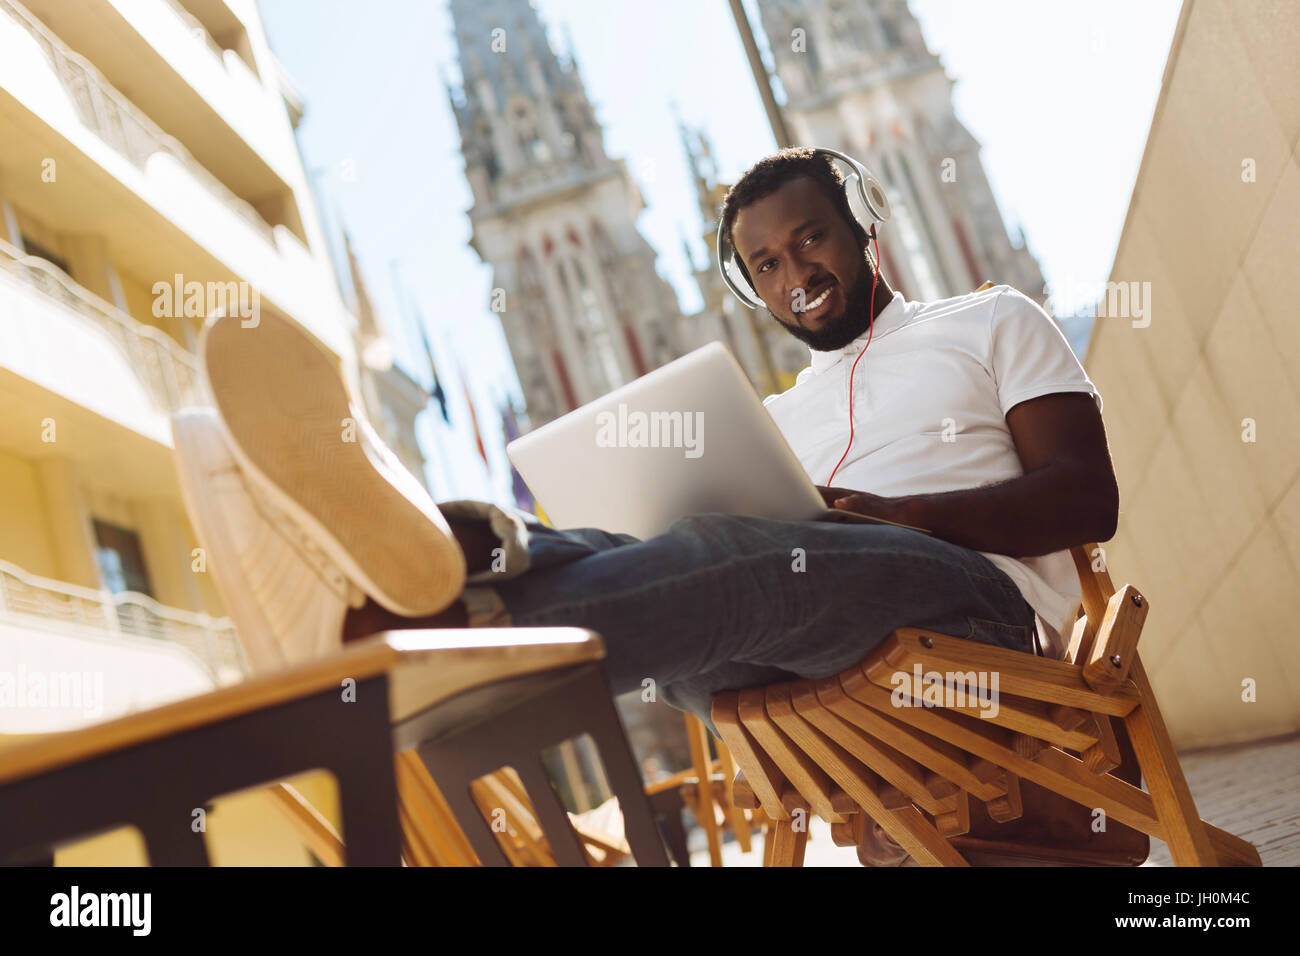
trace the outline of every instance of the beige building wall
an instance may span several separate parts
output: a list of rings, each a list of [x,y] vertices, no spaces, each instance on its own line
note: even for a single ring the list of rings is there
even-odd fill
[[[1300,241],[1300,5],[1286,0],[1185,0],[1108,289],[1109,305],[1100,310],[1084,364],[1104,398],[1105,420],[1121,491],[1120,531],[1106,549],[1113,578],[1139,586],[1152,605],[1140,646],[1176,745],[1182,748],[1229,743],[1300,730],[1300,323],[1300,269],[1295,261]],[[1145,297],[1124,311],[1120,285]],[[1104,149],[1104,130],[1093,141]]]

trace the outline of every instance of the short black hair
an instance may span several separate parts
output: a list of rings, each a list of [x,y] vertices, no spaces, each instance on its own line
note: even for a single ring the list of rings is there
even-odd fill
[[[727,193],[723,200],[720,214],[723,234],[735,251],[732,231],[736,217],[742,209],[770,195],[790,181],[801,176],[812,178],[848,223],[859,240],[865,243],[868,239],[867,233],[853,215],[843,188],[844,178],[834,160],[826,154],[817,152],[814,147],[788,147],[759,161],[749,168]],[[756,287],[737,250],[735,261],[752,288]]]

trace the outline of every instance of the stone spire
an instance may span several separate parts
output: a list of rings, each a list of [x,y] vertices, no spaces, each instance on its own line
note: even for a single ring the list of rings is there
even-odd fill
[[[758,0],[758,10],[787,99],[785,112],[798,144],[837,148],[864,162],[882,181],[891,199],[893,219],[881,233],[882,266],[891,283],[910,298],[931,300],[966,294],[986,280],[1010,284],[1042,303],[1046,290],[1038,265],[1022,243],[1012,241],[989,186],[979,156],[980,145],[954,114],[951,80],[938,57],[927,48],[919,23],[904,0]]]
[[[624,162],[610,157],[572,53],[572,42],[563,61],[554,51],[535,9],[527,0],[449,0],[461,74],[461,89],[447,88],[460,135],[466,174],[473,194],[471,247],[494,269],[492,310],[499,314],[527,402],[529,422],[537,426],[679,356],[680,316],[674,291],[656,272],[654,252],[635,227],[643,202]]]

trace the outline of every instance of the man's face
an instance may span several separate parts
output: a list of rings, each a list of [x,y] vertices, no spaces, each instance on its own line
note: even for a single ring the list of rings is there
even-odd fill
[[[734,248],[752,278],[755,289],[767,307],[770,315],[794,336],[817,351],[832,351],[846,345],[868,330],[872,276],[864,244],[855,234],[853,228],[813,179],[799,175],[769,195],[743,208],[736,216],[732,231]]]

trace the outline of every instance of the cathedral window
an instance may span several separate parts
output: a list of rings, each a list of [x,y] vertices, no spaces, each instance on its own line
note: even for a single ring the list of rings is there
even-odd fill
[[[939,299],[945,296],[934,276],[928,255],[915,221],[909,201],[894,184],[900,181],[894,174],[894,165],[889,154],[881,154],[882,168],[887,178],[885,186],[891,208],[890,227],[902,242],[905,260],[916,283],[916,294],[921,301]]]
[[[898,30],[897,23],[893,14],[885,14],[881,16],[880,24],[885,44],[887,49],[893,49],[901,46],[901,39]]]
[[[583,359],[593,384],[607,391],[622,383],[622,377],[610,332],[609,323],[600,306],[598,296],[589,283],[580,263],[574,259],[571,264],[574,281],[570,283],[570,269],[560,269],[574,310],[574,319],[584,351]]]
[[[551,158],[549,148],[540,134],[530,110],[525,105],[519,104],[514,111],[514,125],[517,141],[526,160],[534,162],[546,162]]]

